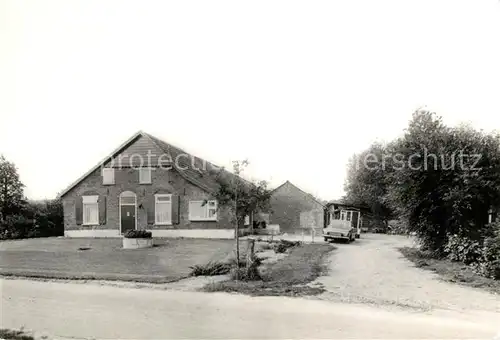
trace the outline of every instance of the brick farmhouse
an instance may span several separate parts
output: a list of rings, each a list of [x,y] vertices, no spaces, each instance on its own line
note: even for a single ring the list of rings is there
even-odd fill
[[[234,228],[232,213],[229,209],[218,206],[212,195],[218,188],[217,176],[238,180],[245,185],[252,185],[241,178],[200,158],[191,155],[178,148],[141,131],[135,134],[101,162],[72,184],[60,194],[63,203],[65,236],[72,237],[119,237],[127,231],[133,229],[143,229],[151,231],[154,237],[199,237],[234,238]],[[252,221],[249,215],[242,232],[250,228]]]

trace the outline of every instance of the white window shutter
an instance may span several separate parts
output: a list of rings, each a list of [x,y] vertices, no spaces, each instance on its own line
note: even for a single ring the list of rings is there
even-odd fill
[[[140,168],[139,171],[139,180],[140,184],[151,184],[152,180],[151,172],[151,168]]]
[[[103,168],[102,171],[102,180],[104,185],[116,184],[115,183],[115,169],[113,168]]]

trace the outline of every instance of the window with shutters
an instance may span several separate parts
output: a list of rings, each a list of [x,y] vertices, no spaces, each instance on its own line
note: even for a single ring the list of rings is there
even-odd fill
[[[99,214],[98,201],[98,197],[97,195],[94,195],[90,196],[84,196],[82,197],[83,207],[83,224],[86,225],[98,225],[99,223]]]
[[[172,224],[172,194],[155,194],[155,225],[168,225]]]
[[[142,184],[151,184],[152,180],[151,179],[151,168],[140,168],[139,171],[139,183]]]
[[[217,201],[213,200],[206,201],[200,200],[202,201],[189,201],[189,217],[190,221],[217,221]]]
[[[115,173],[114,168],[103,168],[102,171],[102,175],[103,185],[110,185],[115,184]]]

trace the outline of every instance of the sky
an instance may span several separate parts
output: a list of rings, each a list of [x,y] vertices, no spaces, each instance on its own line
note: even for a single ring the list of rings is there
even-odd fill
[[[436,112],[451,126],[464,121],[487,131],[500,128],[500,0],[312,1],[192,1],[135,1],[71,0],[17,1],[3,0],[0,4],[0,153],[16,164],[27,195],[31,199],[52,198],[136,132],[142,130],[219,165],[230,167],[232,160],[247,159],[251,162],[245,177],[268,181],[272,188],[287,180],[325,201],[342,197],[348,158],[374,141],[390,140],[401,133],[416,109],[423,107]]]

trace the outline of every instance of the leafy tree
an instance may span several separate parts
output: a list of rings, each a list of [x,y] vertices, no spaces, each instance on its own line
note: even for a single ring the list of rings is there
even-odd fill
[[[14,164],[8,161],[2,156],[0,156],[0,239],[39,237],[58,236],[64,234],[62,201],[58,200],[49,200],[36,202],[32,201],[28,202],[24,197],[23,190],[24,186],[20,180],[17,170]]]
[[[436,254],[443,254],[449,235],[455,234],[474,239],[478,239],[487,223],[487,212],[490,206],[500,204],[500,137],[495,134],[487,134],[464,125],[454,128],[447,127],[435,113],[426,111],[416,111],[404,135],[390,144],[388,152],[393,155],[398,155],[398,159],[391,158],[390,171],[386,171],[386,182],[389,186],[385,197],[395,211],[408,220],[410,229],[416,233],[423,245]]]
[[[236,262],[239,266],[239,228],[243,226],[245,218],[254,212],[259,211],[268,211],[270,204],[271,191],[267,189],[267,182],[263,181],[254,183],[244,180],[240,176],[249,164],[247,160],[233,161],[233,173],[237,176],[230,176],[223,168],[218,172],[216,178],[218,185],[218,190],[212,195],[218,202],[219,207],[229,209],[233,218],[233,222],[235,226],[236,258]]]
[[[25,203],[23,193],[24,186],[20,180],[17,170],[14,164],[6,160],[4,156],[0,154],[0,221],[10,215],[20,213]]]
[[[62,236],[64,235],[63,209],[61,199],[55,199],[53,200],[46,200],[35,202],[29,202],[29,203],[24,210],[23,215],[28,218],[34,220],[33,226],[26,237],[39,237]]]
[[[388,182],[386,180],[388,170],[385,164],[386,147],[379,143],[374,143],[367,149],[359,154],[353,156],[349,161],[345,186],[346,195],[343,200],[350,204],[369,207],[374,219],[383,223],[387,227],[389,220],[394,216],[393,211],[386,200]]]
[[[457,235],[461,238],[481,241],[487,236],[488,208],[500,206],[500,136],[497,132],[488,134],[466,125],[451,128],[445,125],[440,117],[432,112],[419,110],[414,113],[404,134],[386,145],[375,143],[362,153],[354,157],[349,164],[346,185],[346,199],[352,203],[365,204],[369,206],[376,217],[384,221],[395,216],[403,220],[408,224],[409,230],[415,232],[423,245],[437,255],[445,255],[445,247],[451,235]]]

